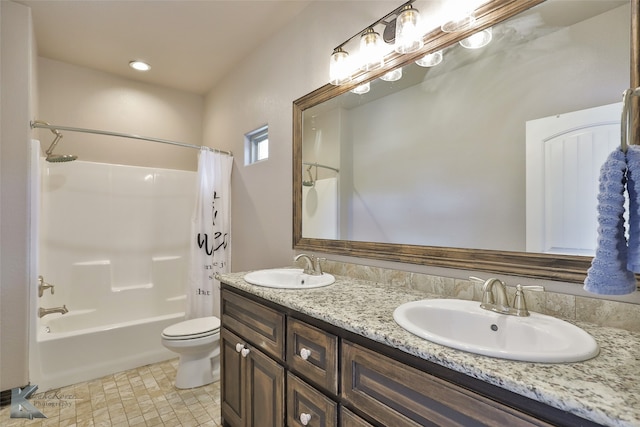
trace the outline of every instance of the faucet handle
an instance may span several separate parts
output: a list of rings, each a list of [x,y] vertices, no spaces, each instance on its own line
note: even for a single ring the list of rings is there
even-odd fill
[[[523,286],[519,284],[516,287],[516,291],[514,299],[513,307],[516,312],[516,315],[525,317],[530,315],[529,311],[528,311],[524,294],[524,290],[535,291],[540,292],[545,290],[544,286],[534,285]]]
[[[328,258],[320,257],[316,257],[315,260],[315,264],[314,269],[316,273],[316,274],[321,275],[323,274],[322,263],[326,261],[327,259]]]
[[[42,275],[38,275],[38,296],[41,297],[43,296],[46,289],[50,289],[52,296],[54,293],[54,285],[51,285],[45,282],[44,283],[44,279]]]

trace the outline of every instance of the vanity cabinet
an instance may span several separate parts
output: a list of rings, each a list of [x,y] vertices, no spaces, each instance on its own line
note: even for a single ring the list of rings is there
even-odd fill
[[[225,426],[236,427],[252,426],[325,427],[414,427],[430,425],[537,427],[560,426],[594,426],[591,422],[400,351],[250,294],[223,283],[222,301],[221,364],[222,415]]]

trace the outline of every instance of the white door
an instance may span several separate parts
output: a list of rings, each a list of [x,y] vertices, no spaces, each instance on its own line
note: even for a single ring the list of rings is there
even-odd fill
[[[526,251],[533,252],[584,255],[591,255],[595,253],[597,237],[597,199],[600,168],[611,151],[620,145],[620,121],[622,102],[534,120],[526,122],[526,225]]]

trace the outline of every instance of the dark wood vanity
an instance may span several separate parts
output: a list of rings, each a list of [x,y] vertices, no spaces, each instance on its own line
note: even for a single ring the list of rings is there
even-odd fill
[[[225,426],[238,427],[316,426],[385,427],[441,425],[480,426],[595,426],[592,422],[387,346],[223,283],[221,304],[222,330],[221,334],[222,414]]]

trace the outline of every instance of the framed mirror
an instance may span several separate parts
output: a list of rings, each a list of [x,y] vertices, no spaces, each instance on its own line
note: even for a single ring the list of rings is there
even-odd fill
[[[351,84],[338,86],[327,85],[293,102],[294,248],[352,256],[582,283],[595,249],[597,182],[600,164],[619,141],[620,102],[623,90],[638,86],[638,0],[516,1],[493,0],[476,10],[476,26],[471,30],[445,34],[439,28],[424,36],[425,47],[415,54],[388,54],[385,68],[355,76]],[[479,49],[465,49],[459,42],[483,28],[492,30],[492,43]],[[442,55],[441,63],[427,67],[418,66],[414,62],[435,51]],[[379,79],[392,69],[402,69],[402,78],[393,82]],[[350,91],[368,81],[370,92],[359,95]]]

